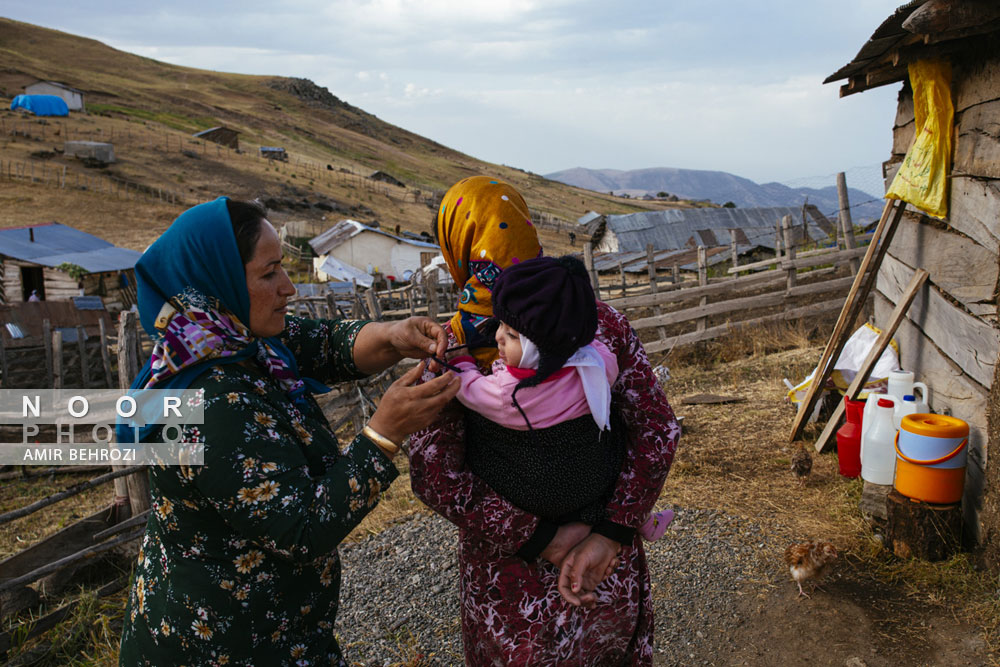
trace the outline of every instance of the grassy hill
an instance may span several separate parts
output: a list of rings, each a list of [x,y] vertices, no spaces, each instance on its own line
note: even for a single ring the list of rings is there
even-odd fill
[[[455,181],[473,174],[500,176],[520,189],[535,214],[573,220],[590,209],[613,214],[666,206],[662,203],[632,202],[564,185],[518,169],[484,162],[385,122],[305,79],[231,74],[171,65],[116,50],[96,41],[0,17],[0,97],[6,110],[10,99],[37,79],[58,81],[84,91],[88,113],[45,121],[7,110],[0,113],[0,157],[5,185],[0,195],[0,226],[17,226],[57,220],[141,250],[185,207],[222,195],[266,198],[274,202],[272,221],[311,220],[322,226],[346,217],[412,231],[428,230],[437,198]],[[114,142],[117,161],[102,169],[85,169],[78,160],[60,154],[66,138]],[[192,134],[221,124],[240,131],[239,154],[192,138]],[[174,192],[177,203],[124,199],[120,190],[95,174],[126,181],[142,192]],[[48,176],[43,184],[22,178],[6,181],[12,162],[15,173],[23,165],[62,174],[56,187]],[[270,163],[255,156],[259,145],[285,147],[290,161]],[[569,246],[566,232],[543,230],[543,241],[552,252]],[[365,177],[379,169],[404,182],[405,188],[373,183]],[[88,190],[63,185],[65,180],[78,185],[83,178]]]

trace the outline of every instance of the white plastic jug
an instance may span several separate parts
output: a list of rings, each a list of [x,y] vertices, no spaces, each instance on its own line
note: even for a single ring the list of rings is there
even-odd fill
[[[893,425],[893,404],[891,399],[881,398],[877,402],[870,420],[871,424],[867,429],[863,429],[861,448],[862,469],[861,474],[863,479],[874,484],[892,485],[894,476],[896,458],[894,444],[896,430]]]
[[[924,404],[929,404],[931,400],[928,387],[922,382],[915,382],[915,374],[911,371],[900,370],[890,372],[888,378],[888,384],[887,393],[895,397],[898,405],[905,395],[916,395],[915,389],[921,389],[920,396]],[[926,410],[918,410],[918,412],[925,412]]]
[[[896,408],[901,402],[901,400],[890,394],[870,392],[867,397],[863,413],[862,426],[862,447],[863,443],[864,434],[874,422],[874,415],[878,400],[883,399],[891,401],[893,405],[893,411],[895,412]]]

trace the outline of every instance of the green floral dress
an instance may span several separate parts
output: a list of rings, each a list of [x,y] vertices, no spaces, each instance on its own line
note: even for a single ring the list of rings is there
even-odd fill
[[[264,371],[252,363],[210,367],[190,388],[204,390],[205,424],[185,428],[185,440],[205,443],[204,466],[150,468],[151,513],[142,542],[127,608],[119,665],[194,666],[235,665],[343,665],[335,633],[341,569],[336,545],[370,512],[399,471],[371,441],[360,435],[345,446],[340,446],[313,398],[305,408],[294,405]],[[297,359],[301,374],[332,383],[362,377],[353,363],[352,347],[364,321],[314,321],[288,317],[284,340]]]

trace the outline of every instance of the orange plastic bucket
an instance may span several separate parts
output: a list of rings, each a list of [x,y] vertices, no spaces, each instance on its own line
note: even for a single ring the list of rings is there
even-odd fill
[[[895,439],[896,461],[894,487],[901,494],[925,502],[941,504],[955,503],[961,500],[964,487],[969,426],[963,420],[943,415],[917,413],[903,417]]]

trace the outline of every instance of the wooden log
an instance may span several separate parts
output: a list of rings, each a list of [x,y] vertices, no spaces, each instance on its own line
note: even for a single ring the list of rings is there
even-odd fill
[[[905,202],[896,203],[892,200],[888,200],[871,242],[843,306],[840,315],[817,366],[816,374],[799,406],[791,431],[789,441],[794,442],[798,437],[807,418],[811,414],[821,389],[832,370],[832,364],[839,356],[850,334],[846,327],[853,324],[864,305],[874,282],[874,278],[887,248],[890,244],[899,220],[905,210]]]
[[[914,273],[905,291],[897,302],[896,306],[868,354],[861,364],[855,377],[848,388],[844,398],[856,400],[880,357],[889,345],[913,300],[924,286],[929,276],[928,272],[921,269]],[[821,452],[832,437],[845,411],[844,401],[838,401],[833,413],[815,444],[815,449]]]
[[[593,255],[593,243],[589,241],[584,243],[584,263],[590,277],[592,286],[596,297],[600,300],[599,283],[599,278],[594,266]]]
[[[888,494],[886,501],[887,519],[887,543],[898,558],[917,558],[930,561],[944,560],[957,553],[961,546],[963,517],[960,503],[946,504],[932,504],[911,499],[894,490]]]
[[[111,388],[115,387],[114,378],[112,370],[108,345],[105,319],[102,317],[98,320],[99,328],[99,340],[101,352],[102,364],[105,376],[106,387]]]
[[[47,575],[79,561],[91,559],[121,544],[140,538],[145,533],[143,529],[104,543],[85,548],[71,555],[50,563],[41,566],[21,576],[0,582],[0,591],[10,590],[37,580]]]
[[[0,388],[7,388],[11,387],[5,344],[4,344],[2,332],[0,332]]]
[[[857,248],[857,243],[854,232],[854,228],[851,214],[845,173],[840,171],[837,175],[836,184],[840,209],[840,213],[839,220],[841,232],[844,238],[846,249],[851,250]],[[852,276],[857,274],[860,264],[860,259],[852,259],[850,263]]]
[[[117,477],[130,474],[140,470],[145,470],[144,466],[131,466],[111,472],[72,486],[60,492],[51,495],[27,506],[10,511],[0,515],[0,525],[28,515],[55,503],[105,483]]]
[[[372,318],[376,320],[382,320],[382,313],[378,298],[376,295],[374,288],[365,291],[365,301],[369,312]]]
[[[839,309],[844,302],[840,299],[833,299],[774,314],[737,322],[732,322],[708,328],[701,332],[692,332],[668,338],[662,341],[654,341],[645,345],[646,351],[651,354],[669,349],[677,345],[683,345],[701,341],[714,339],[735,333],[747,327],[780,321],[788,321],[819,316]]]

